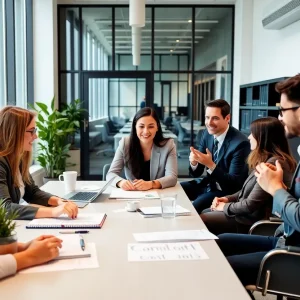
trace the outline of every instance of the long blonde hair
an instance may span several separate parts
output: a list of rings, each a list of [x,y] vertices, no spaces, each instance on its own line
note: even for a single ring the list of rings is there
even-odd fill
[[[11,169],[14,186],[20,187],[22,185],[19,181],[19,172],[21,172],[22,179],[25,183],[30,184],[30,178],[29,169],[31,162],[32,153],[27,151],[23,151],[24,145],[24,138],[26,129],[29,125],[36,115],[34,112],[18,107],[12,106],[5,106],[0,112],[0,157],[4,157],[7,159]]]

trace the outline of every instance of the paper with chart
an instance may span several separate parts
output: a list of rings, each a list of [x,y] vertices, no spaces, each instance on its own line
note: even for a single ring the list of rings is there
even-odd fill
[[[140,244],[128,244],[128,261],[137,261],[141,262],[154,261],[172,261],[176,260],[180,261],[193,260],[201,260],[209,258],[206,253],[203,249],[198,242],[186,242],[184,243],[162,243]]]
[[[138,200],[149,199],[158,199],[160,198],[157,191],[153,190],[145,191],[125,191],[119,188],[114,188],[111,193],[109,197],[110,198],[120,200],[133,200],[140,199]]]
[[[171,231],[158,232],[140,233],[134,233],[133,235],[136,241],[139,242],[156,242],[177,241],[188,241],[207,240],[218,239],[218,237],[211,233],[207,230],[205,229],[201,229],[203,230],[193,230]]]
[[[81,269],[98,268],[99,266],[97,256],[95,243],[85,243],[86,248],[83,252],[80,246],[80,235],[58,235],[59,238],[63,240],[62,247],[59,251],[60,251],[60,256],[56,259],[42,265],[36,266],[20,271],[20,273],[31,273],[48,272],[70,270],[77,269]]]

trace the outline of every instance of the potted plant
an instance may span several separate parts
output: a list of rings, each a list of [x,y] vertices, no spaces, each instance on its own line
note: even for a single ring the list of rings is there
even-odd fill
[[[16,253],[18,248],[17,243],[17,235],[14,230],[15,230],[16,225],[15,220],[17,216],[17,212],[7,212],[6,208],[5,208],[3,200],[0,200],[0,255],[5,254],[9,254]]]
[[[36,102],[34,107],[32,107],[38,114],[36,125],[38,129],[39,143],[38,142],[39,151],[36,159],[44,169],[46,174],[44,182],[50,179],[57,179],[60,174],[65,171],[66,165],[66,161],[71,144],[68,141],[68,136],[76,131],[74,127],[69,127],[70,122],[66,116],[54,108],[54,98],[53,98],[50,109],[46,104],[40,102]]]

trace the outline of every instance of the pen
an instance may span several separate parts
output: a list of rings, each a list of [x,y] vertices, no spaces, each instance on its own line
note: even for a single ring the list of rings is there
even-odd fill
[[[67,231],[58,232],[61,234],[85,234],[90,232],[86,230],[79,231],[69,230],[65,230]]]
[[[83,252],[85,249],[85,244],[84,240],[82,236],[80,236],[80,245]]]

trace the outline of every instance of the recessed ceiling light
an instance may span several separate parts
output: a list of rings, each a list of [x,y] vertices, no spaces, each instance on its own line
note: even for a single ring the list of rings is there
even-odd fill
[[[177,39],[176,42],[179,42],[181,40]]]
[[[188,23],[192,23],[192,20],[188,20]]]
[[[173,52],[172,48],[170,51],[171,52]]]

